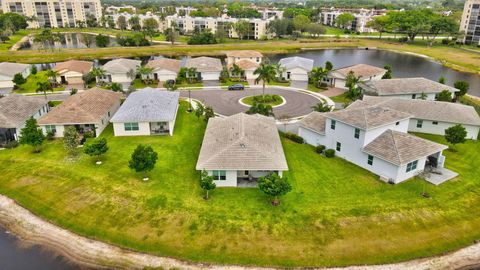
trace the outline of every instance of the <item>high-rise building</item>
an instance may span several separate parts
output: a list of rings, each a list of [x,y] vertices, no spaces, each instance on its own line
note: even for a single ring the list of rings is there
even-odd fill
[[[41,28],[45,27],[50,28],[75,27],[79,26],[80,23],[85,23],[88,17],[96,18],[97,22],[102,15],[102,10],[100,0],[1,0],[1,4],[3,12],[14,12],[34,19],[29,22],[29,28]]]
[[[480,0],[467,0],[465,4],[461,22],[460,27],[460,31],[463,31],[465,35],[464,40],[464,44],[480,44]]]

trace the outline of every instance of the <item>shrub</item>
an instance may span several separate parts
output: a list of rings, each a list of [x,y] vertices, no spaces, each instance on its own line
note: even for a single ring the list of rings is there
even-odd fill
[[[31,74],[35,75],[36,73],[37,75],[38,70],[36,66],[34,65],[32,65],[31,70]]]
[[[71,88],[70,93],[70,95],[75,95],[78,91],[79,90],[75,88]]]
[[[331,158],[335,156],[335,150],[333,149],[329,149],[325,150],[325,155],[327,158]]]
[[[11,149],[15,148],[20,144],[17,141],[13,140],[14,141],[10,141],[5,144],[5,148],[7,149]]]
[[[52,131],[48,131],[46,135],[47,140],[53,140],[55,136],[55,133]]]
[[[115,92],[123,92],[123,86],[119,83],[114,82],[114,83],[111,84],[110,89]]]
[[[403,43],[408,41],[408,38],[406,37],[401,37],[400,39],[399,37],[399,42],[402,42]]]
[[[92,131],[86,131],[88,132],[84,132],[83,135],[84,138],[94,138],[95,136],[94,137],[94,132]]]
[[[292,141],[302,144],[304,143],[304,139],[296,134],[288,132],[286,134],[285,132],[285,137],[291,140]]]
[[[448,38],[444,38],[443,40],[442,38],[442,44],[445,45],[449,45],[450,41]]]
[[[319,145],[317,146],[316,146],[315,150],[318,154],[322,154],[326,148],[325,145]]]

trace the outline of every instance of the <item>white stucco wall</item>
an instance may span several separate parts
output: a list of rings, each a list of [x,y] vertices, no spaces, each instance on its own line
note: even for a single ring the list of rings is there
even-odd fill
[[[123,121],[122,123],[113,123],[114,132],[114,136],[145,136],[150,135],[150,123],[148,122],[140,122],[138,123],[139,129],[138,131],[125,131],[124,125]]]
[[[306,70],[299,68],[291,68],[293,69],[289,69],[281,75],[285,78],[294,81],[308,81],[308,73]],[[288,73],[290,72],[290,77],[288,77]]]
[[[47,114],[49,110],[49,107],[47,103],[43,106],[31,116],[32,117],[37,120],[41,117]],[[25,127],[26,122],[30,117],[28,117],[22,124],[17,126],[15,129],[15,133],[14,135],[16,140],[18,140],[21,130],[22,129]]]
[[[236,187],[237,185],[237,171],[235,170],[229,170],[231,171],[226,171],[226,180],[216,180],[212,181],[216,184],[217,187]],[[209,175],[212,175],[212,171],[207,171]]]
[[[428,120],[423,120],[422,128],[417,128],[417,121],[420,119],[412,118],[409,123],[409,127],[408,130],[412,132],[429,133],[427,134],[445,135],[445,129],[457,125],[454,123],[440,122],[436,125],[433,124],[434,121]],[[476,126],[467,125],[463,125],[467,132],[467,139],[477,140],[480,127]]]

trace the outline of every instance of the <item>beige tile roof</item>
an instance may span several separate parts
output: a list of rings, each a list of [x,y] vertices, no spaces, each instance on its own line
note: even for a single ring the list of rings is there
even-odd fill
[[[198,57],[196,58],[189,58],[186,62],[186,67],[191,68],[196,68],[198,72],[221,72],[223,68],[222,64],[220,59],[216,58],[208,57]]]
[[[480,117],[473,107],[461,104],[447,102],[419,100],[396,98],[380,97],[364,96],[363,101],[357,103],[356,105],[352,104],[354,107],[361,106],[379,106],[391,108],[395,110],[405,112],[410,114],[414,117],[412,118],[435,121],[480,126]]]
[[[27,97],[23,95],[15,94],[11,94],[0,99],[0,128],[13,128],[18,127],[24,124],[26,120],[35,114],[40,109],[47,104],[47,103],[43,97]]]
[[[237,50],[233,51],[226,51],[225,53],[227,57],[237,57],[241,58],[252,57],[263,57],[262,53],[252,50]]]
[[[301,120],[299,123],[299,126],[315,131],[321,134],[325,134],[326,120],[325,113],[316,112],[312,112]]]
[[[235,62],[235,64],[241,68],[241,69],[246,70],[254,70],[258,68],[259,66],[260,65],[252,61],[244,59],[245,60],[240,60]],[[230,68],[234,65],[232,64],[231,64],[227,67]]]
[[[441,151],[447,149],[447,146],[440,144],[414,136],[407,133],[398,132],[398,131],[387,130],[364,147],[363,152],[379,158],[394,164],[398,166],[408,164],[408,163]]]
[[[218,117],[210,119],[206,130],[196,168],[198,170],[278,170],[283,171],[288,169],[286,160],[274,118],[257,115],[249,115],[240,113],[229,117],[221,118]]]
[[[49,112],[47,115],[39,119],[38,123],[42,125],[59,124],[63,125],[70,124],[92,124],[101,122],[101,118],[107,114],[114,104],[122,98],[122,94],[107,90],[96,88],[83,91],[69,97],[62,103]],[[111,112],[112,116],[115,112]]]
[[[354,65],[339,69],[333,70],[331,74],[338,77],[345,78],[350,71],[354,72],[355,76],[359,76],[362,78],[368,78],[377,75],[383,74],[386,70],[378,67],[365,64],[356,64],[358,65]]]
[[[364,130],[375,128],[402,120],[410,118],[412,116],[408,113],[399,111],[386,107],[377,106],[365,107],[356,107],[351,105],[345,109],[332,112],[326,113],[326,117],[331,118],[336,120]]]
[[[108,62],[102,67],[106,72],[111,73],[121,73],[125,74],[131,71],[131,70],[136,71],[137,68],[141,65],[141,61],[139,60],[128,59],[122,58],[118,58],[120,59],[115,59]]]
[[[75,60],[69,60],[69,61],[57,63],[53,69],[54,70],[60,72],[65,70],[70,71],[75,71],[84,74],[88,73],[92,68],[93,64],[92,62]]]
[[[373,81],[369,81],[364,83],[360,83],[359,86],[365,90],[367,94],[371,94],[381,96],[395,95],[402,94],[440,93],[444,90],[449,90],[450,92],[454,92],[458,91],[458,89],[421,77],[416,78],[408,78],[388,79]]]
[[[177,73],[180,71],[181,66],[181,62],[180,60],[165,58],[161,58],[163,59],[158,59],[149,61],[146,66],[155,69],[163,69],[171,71]]]

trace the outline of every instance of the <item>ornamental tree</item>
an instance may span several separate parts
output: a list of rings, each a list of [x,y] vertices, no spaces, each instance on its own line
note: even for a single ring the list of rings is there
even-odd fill
[[[24,144],[32,146],[34,149],[33,153],[37,153],[41,152],[40,147],[43,143],[45,139],[45,137],[42,130],[38,127],[36,119],[32,117],[26,121],[25,127],[21,129],[19,142],[20,144]]]
[[[208,175],[207,171],[203,170],[201,174],[200,183],[200,187],[207,192],[204,198],[207,200],[209,199],[209,191],[214,189],[216,188],[216,184],[213,181],[213,176]]]
[[[448,90],[444,90],[442,91],[438,94],[436,99],[438,100],[436,101],[452,102],[452,95],[450,91]]]
[[[153,170],[154,167],[158,158],[158,154],[153,150],[151,146],[148,146],[140,144],[134,151],[131,156],[131,160],[129,162],[129,168],[135,170],[136,172],[140,172],[144,174],[144,180],[148,180],[146,173],[149,171]]]
[[[269,175],[258,179],[258,183],[259,189],[269,196],[273,197],[272,203],[275,207],[280,204],[279,197],[286,194],[291,191],[292,188],[286,177],[281,177],[274,173]]]
[[[106,153],[108,150],[107,140],[104,138],[99,138],[94,140],[93,140],[88,143],[84,146],[84,153],[90,156],[95,156],[97,159],[97,163],[100,164],[101,160],[100,161],[100,156]]]
[[[77,149],[79,145],[80,141],[80,138],[77,130],[74,126],[70,126],[66,128],[65,127],[63,140],[64,144],[64,147],[67,152],[68,155],[73,156],[77,154]]]
[[[462,97],[460,96],[464,96],[468,92],[469,88],[469,83],[465,81],[463,81],[459,80],[461,81],[457,81],[454,83],[454,87],[460,91],[458,93],[457,91],[457,96]]]
[[[466,128],[459,124],[456,125],[445,129],[445,137],[446,141],[450,143],[454,146],[459,143],[464,143],[466,140],[467,133]]]

